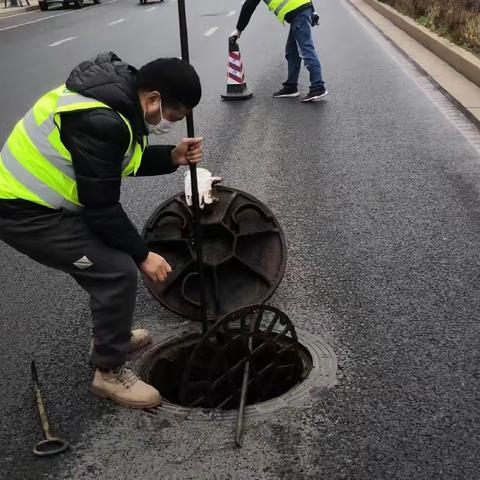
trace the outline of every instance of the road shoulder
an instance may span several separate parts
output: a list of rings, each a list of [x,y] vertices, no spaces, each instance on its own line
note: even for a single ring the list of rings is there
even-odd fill
[[[426,29],[407,17],[398,13],[393,9],[379,3],[375,0],[349,0],[352,5],[365,17],[388,39],[392,42],[422,70],[432,78],[480,128],[480,86],[473,82],[478,77],[478,84],[480,84],[480,61],[476,57]],[[469,77],[459,72],[458,57],[462,56],[464,65],[468,65],[470,72]],[[442,55],[443,59],[437,54],[441,49],[444,53]]]

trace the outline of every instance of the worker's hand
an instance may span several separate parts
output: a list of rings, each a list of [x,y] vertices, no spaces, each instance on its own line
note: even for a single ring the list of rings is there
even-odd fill
[[[166,260],[161,256],[155,253],[150,251],[147,257],[140,265],[140,271],[146,275],[149,279],[155,282],[161,282],[165,280],[167,276],[172,270],[170,266]]]
[[[203,138],[198,137],[196,138],[184,138],[179,145],[172,150],[172,161],[173,165],[178,166],[183,165],[196,164],[200,162],[202,158],[203,154]]]
[[[213,177],[207,169],[201,168],[197,168],[197,179],[200,209],[203,209],[205,205],[211,204],[217,200],[214,190],[215,185],[223,181],[223,177]],[[190,170],[185,173],[185,196],[187,205],[192,207],[192,191]]]
[[[237,29],[236,29],[230,34],[229,39],[230,41],[235,42],[241,37],[242,32]]]
[[[315,11],[312,13],[311,22],[312,27],[317,26],[319,25],[319,21],[320,17],[318,13]]]

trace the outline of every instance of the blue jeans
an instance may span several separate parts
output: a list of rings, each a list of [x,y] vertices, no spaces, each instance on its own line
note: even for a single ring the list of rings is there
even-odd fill
[[[313,8],[304,10],[295,16],[290,26],[290,30],[286,46],[286,57],[288,64],[288,78],[284,85],[290,87],[297,87],[301,66],[301,60],[303,59],[306,67],[310,74],[311,90],[317,90],[325,86],[322,76],[320,61],[316,53],[314,44],[312,39],[311,24],[311,16],[313,12]]]

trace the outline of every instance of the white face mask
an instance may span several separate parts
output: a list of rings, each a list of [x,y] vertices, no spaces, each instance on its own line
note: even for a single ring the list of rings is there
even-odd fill
[[[166,134],[170,132],[173,126],[173,122],[170,121],[165,118],[164,117],[162,109],[161,100],[160,105],[161,118],[160,122],[156,124],[152,124],[148,123],[145,118],[145,123],[147,127],[149,133],[157,135]]]

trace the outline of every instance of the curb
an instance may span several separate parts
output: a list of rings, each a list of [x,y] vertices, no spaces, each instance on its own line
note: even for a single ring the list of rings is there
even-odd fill
[[[417,41],[478,86],[480,87],[480,60],[476,56],[434,33],[416,22],[412,19],[398,12],[393,8],[388,5],[384,5],[376,0],[362,0],[367,4],[385,17]]]
[[[38,5],[32,5],[30,6],[29,6],[17,8],[13,11],[0,11],[0,18],[5,18],[16,15],[20,13],[23,13],[37,10],[39,9]]]

